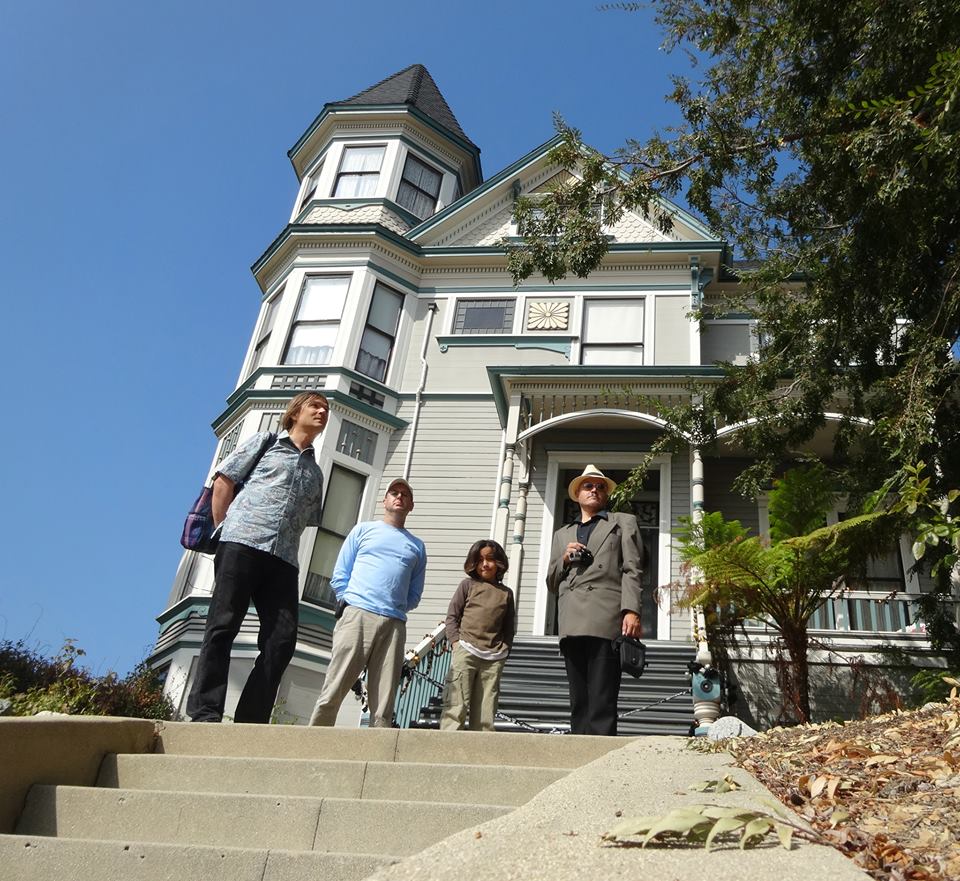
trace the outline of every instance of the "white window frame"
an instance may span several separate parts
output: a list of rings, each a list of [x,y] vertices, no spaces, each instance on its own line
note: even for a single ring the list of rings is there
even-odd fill
[[[319,608],[329,608],[313,599],[305,598],[305,593],[307,581],[311,573],[310,567],[315,550],[317,542],[321,534],[340,538],[342,544],[350,530],[342,535],[322,525],[323,516],[326,512],[326,507],[329,501],[328,497],[335,468],[362,479],[363,483],[361,491],[357,501],[357,512],[355,521],[350,528],[361,522],[365,500],[369,491],[371,476],[367,471],[345,465],[338,461],[331,463],[325,479],[325,493],[323,509],[321,513],[321,524],[312,530],[312,536],[307,547],[306,560],[300,587],[301,601]],[[352,466],[354,460],[349,460]]]
[[[383,282],[379,278],[375,278],[365,319],[361,329],[357,347],[357,356],[354,362],[354,368],[359,373],[377,382],[387,382],[393,362],[393,356],[397,347],[397,341],[406,304],[406,295],[396,288]],[[359,368],[359,363],[364,336],[368,330],[377,335],[390,338],[390,345],[383,377],[374,377]],[[399,298],[400,302],[396,323],[392,335],[370,324],[370,313],[373,308],[378,286]]]
[[[652,328],[654,321],[654,299],[644,294],[638,296],[627,292],[610,291],[602,294],[580,297],[576,328],[577,340],[576,363],[586,367],[603,366],[641,366],[649,363],[652,351]],[[596,302],[629,302],[642,304],[643,312],[643,337],[639,344],[641,358],[635,365],[616,364],[612,365],[594,364],[583,364],[584,346],[600,348],[617,346],[638,345],[634,343],[590,343],[585,337],[585,326],[589,304]]]
[[[325,165],[325,157],[320,159],[318,163],[311,172],[304,176],[295,214],[299,215],[310,201],[316,196]]]
[[[280,363],[287,366],[324,367],[336,362],[336,351],[341,341],[340,329],[343,323],[343,317],[346,311],[353,277],[351,273],[307,273],[302,279],[297,301],[285,340]],[[310,319],[298,320],[297,316],[301,308],[308,285],[311,280],[320,278],[337,278],[346,280],[346,288],[340,313],[336,319]],[[291,362],[287,360],[296,329],[302,326],[334,326],[337,330],[332,348],[330,359],[324,363],[314,362]]]
[[[249,367],[247,371],[247,376],[251,375],[260,367],[264,365],[264,358],[275,328],[281,300],[285,290],[285,285],[282,285],[278,291],[265,300],[264,305],[261,310],[261,318],[257,330]]]
[[[432,216],[437,212],[444,181],[444,172],[415,152],[408,149],[404,155],[397,186],[395,202],[400,207],[423,220]],[[431,194],[404,178],[408,163],[412,160],[418,163],[439,176],[439,180],[436,194],[432,196],[433,200],[433,206],[427,214],[420,215],[411,208],[402,204],[400,200],[400,190],[405,182],[415,190],[429,197]]]
[[[344,144],[341,149],[337,169],[331,189],[331,198],[344,199],[365,199],[376,198],[381,188],[383,171],[388,151],[388,143],[362,143]],[[382,153],[379,166],[376,172],[371,171],[361,172],[344,172],[343,168],[348,154],[351,150],[363,150],[365,149],[381,149]],[[338,195],[337,193],[341,179],[345,176],[356,177],[371,176],[376,175],[376,183],[373,193],[364,196],[346,195]]]

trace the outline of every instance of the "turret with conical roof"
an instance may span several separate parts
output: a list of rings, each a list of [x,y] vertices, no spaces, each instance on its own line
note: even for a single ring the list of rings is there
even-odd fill
[[[428,70],[421,64],[413,64],[408,67],[386,78],[338,104],[366,107],[403,104],[410,105],[466,142],[473,144],[463,130]]]
[[[478,148],[467,136],[429,71],[421,64],[413,64],[342,101],[328,103],[288,154],[302,183],[290,221],[299,224],[378,223],[401,235],[483,182]]]

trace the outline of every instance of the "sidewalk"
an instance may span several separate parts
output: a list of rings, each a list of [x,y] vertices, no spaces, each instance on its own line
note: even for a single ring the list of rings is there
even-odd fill
[[[828,878],[832,881],[867,881],[869,876],[834,849],[795,841],[791,852],[784,850],[773,835],[761,846],[741,851],[736,842],[714,846],[709,854],[701,847],[669,847],[651,844],[646,848],[600,845],[600,835],[630,816],[662,815],[679,806],[708,802],[771,809],[761,801],[774,797],[746,772],[732,766],[727,753],[704,754],[684,748],[685,738],[649,737],[638,739],[572,772],[508,815],[453,836],[370,877],[379,881],[433,877],[477,881],[511,881],[517,879],[549,879],[555,881],[630,879],[736,881],[805,881]],[[690,791],[691,784],[720,777],[729,772],[743,787],[735,792],[719,795]]]

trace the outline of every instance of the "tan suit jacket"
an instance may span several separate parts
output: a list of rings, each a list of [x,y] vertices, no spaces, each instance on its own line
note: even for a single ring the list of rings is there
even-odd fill
[[[643,554],[636,517],[628,513],[610,513],[606,521],[600,520],[594,528],[586,547],[594,554],[594,562],[586,567],[575,564],[565,568],[562,559],[567,544],[577,541],[577,523],[564,526],[554,534],[547,578],[548,590],[558,594],[559,634],[561,639],[567,636],[590,636],[613,639],[621,634],[621,611],[641,612],[641,581]]]

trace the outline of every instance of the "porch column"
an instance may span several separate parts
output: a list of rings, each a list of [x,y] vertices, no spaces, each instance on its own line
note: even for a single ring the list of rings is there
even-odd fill
[[[519,586],[522,572],[523,552],[523,543],[525,532],[525,520],[528,494],[530,485],[528,473],[523,473],[518,488],[518,497],[514,519],[513,539],[508,553],[509,567],[508,580],[513,587],[515,603],[519,606]]]
[[[694,703],[694,716],[698,727],[695,733],[704,734],[718,717],[720,712],[720,682],[719,677],[712,667],[712,655],[708,646],[705,616],[701,607],[691,608],[693,637],[697,645],[696,662],[702,666],[698,671],[693,673],[691,685]],[[696,446],[691,449],[691,518],[694,524],[702,523],[704,514],[704,471],[701,451]]]
[[[508,546],[507,537],[509,514],[509,506],[512,488],[512,483],[519,425],[521,396],[516,394],[511,396],[506,429],[506,441],[501,472],[498,506],[495,522],[495,533],[493,537],[504,547]]]
[[[704,471],[701,450],[697,447],[691,447],[691,519],[694,524],[702,523],[704,512]],[[705,617],[701,607],[691,607],[691,622],[693,637],[697,645],[696,661],[706,667],[712,665],[712,656],[708,648]]]
[[[695,447],[692,450],[691,479],[691,491],[692,519],[694,523],[702,522],[704,511],[704,479],[703,462],[699,448]]]

